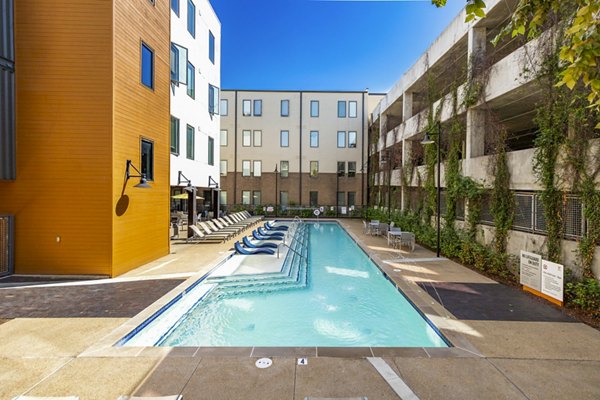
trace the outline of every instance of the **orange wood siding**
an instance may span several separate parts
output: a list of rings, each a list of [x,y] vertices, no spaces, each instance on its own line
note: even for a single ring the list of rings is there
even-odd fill
[[[112,62],[112,0],[51,1],[19,0],[14,2],[15,8],[17,144],[17,180],[0,182],[0,213],[16,214],[15,263],[17,273],[70,274],[111,274],[111,256],[112,166],[111,162]]]
[[[113,162],[114,173],[113,190],[113,275],[117,275],[164,255],[169,252],[169,180],[170,62],[170,2],[157,0],[155,7],[149,1],[115,1],[114,60],[114,89]],[[140,180],[132,177],[127,184],[122,198],[126,160],[131,159],[136,167],[140,168],[141,158],[140,146],[142,137],[154,141],[154,179],[151,189],[133,188]],[[154,91],[141,84],[141,45],[142,41],[154,50]],[[120,198],[122,203],[128,202],[127,210],[116,211]]]

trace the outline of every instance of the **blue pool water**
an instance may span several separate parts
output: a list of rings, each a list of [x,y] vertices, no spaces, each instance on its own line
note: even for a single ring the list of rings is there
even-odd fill
[[[444,340],[382,273],[337,223],[322,223],[317,225],[309,223],[308,242],[308,270],[306,287],[263,293],[224,296],[208,295],[185,315],[168,334],[162,336],[158,344],[164,346],[276,346],[297,347],[301,346],[372,347],[448,347]],[[162,329],[152,324],[144,329]],[[165,331],[170,328],[162,326]]]

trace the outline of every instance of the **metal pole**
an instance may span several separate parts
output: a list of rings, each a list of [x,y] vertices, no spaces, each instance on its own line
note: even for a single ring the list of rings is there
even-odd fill
[[[278,170],[277,165],[276,163],[275,172],[275,215],[277,218],[278,214]]]
[[[440,225],[441,203],[441,155],[441,139],[442,132],[441,127],[441,123],[442,122],[438,121],[438,132],[437,155],[437,255],[438,259],[440,256],[441,229]]]
[[[340,176],[339,166],[338,169],[336,176],[336,218],[340,217],[339,216],[339,174]]]

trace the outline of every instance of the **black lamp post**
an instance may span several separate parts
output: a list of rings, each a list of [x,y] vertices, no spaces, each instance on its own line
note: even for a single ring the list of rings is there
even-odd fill
[[[441,205],[441,169],[441,141],[442,135],[441,122],[437,121],[436,125],[437,129],[437,133],[427,132],[426,131],[425,136],[421,143],[425,145],[433,144],[435,141],[429,137],[432,136],[437,136],[437,216],[436,214],[437,222],[437,256],[439,259],[440,255],[441,229],[440,223]]]
[[[275,217],[279,216],[278,215],[278,167],[276,163],[275,172],[274,170],[275,174]]]

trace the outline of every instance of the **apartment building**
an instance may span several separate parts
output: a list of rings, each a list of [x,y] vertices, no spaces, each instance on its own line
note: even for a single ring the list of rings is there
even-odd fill
[[[289,209],[324,207],[342,214],[348,214],[364,205],[366,201],[366,179],[367,117],[377,96],[367,92],[283,91],[265,91],[223,90],[221,101],[220,163],[221,183],[220,202],[226,208],[237,206],[252,208],[265,206],[278,207],[278,211]]]
[[[115,276],[169,253],[169,144],[170,58],[169,6],[168,2],[144,0],[75,2],[71,1],[1,0],[0,43],[0,210],[2,229],[2,260],[14,264],[14,272],[24,274],[94,274]]]
[[[208,0],[171,0],[171,74],[170,161],[171,211],[186,211],[192,219],[199,211],[210,210],[218,210],[219,164],[220,155],[219,136],[220,117],[219,112],[221,27],[220,22]]]
[[[460,163],[462,175],[470,177],[489,189],[494,180],[491,165],[495,159],[499,128],[506,131],[507,162],[510,173],[510,187],[515,199],[514,220],[508,243],[508,252],[517,256],[521,250],[544,253],[547,240],[546,221],[540,196],[542,188],[533,171],[536,138],[538,130],[534,119],[538,105],[544,96],[534,76],[544,54],[542,45],[547,33],[536,39],[528,41],[522,37],[505,37],[495,46],[490,42],[506,24],[517,4],[517,0],[487,0],[486,18],[466,24],[464,10],[455,18],[411,68],[407,70],[374,109],[370,129],[374,144],[369,150],[370,160],[373,166],[373,204],[394,209],[417,209],[423,202],[423,181],[427,173],[424,158],[425,149],[422,143],[430,119],[441,121],[442,155],[447,151],[452,124],[457,121],[465,128],[461,135]],[[576,258],[577,244],[584,234],[586,226],[581,199],[567,190],[564,197],[562,260],[565,265],[577,272]],[[489,193],[485,193],[482,203],[479,240],[489,244],[493,240],[494,220],[490,210]],[[473,87],[468,85],[477,75],[481,86],[478,97],[464,102]],[[459,225],[469,210],[464,202],[459,202],[456,212]],[[596,246],[594,272],[600,276],[600,250]],[[442,163],[441,177],[442,187],[442,216],[445,212],[444,200],[445,171]]]

